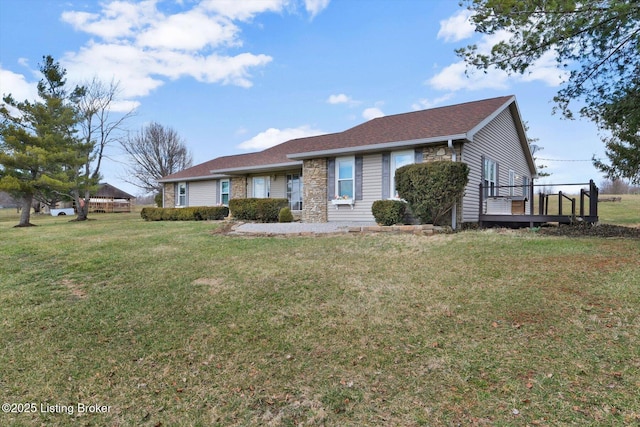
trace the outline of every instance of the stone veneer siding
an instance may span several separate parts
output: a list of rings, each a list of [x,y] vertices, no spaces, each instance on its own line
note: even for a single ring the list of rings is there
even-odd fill
[[[230,181],[231,186],[231,190],[230,199],[240,199],[247,198],[247,177],[232,177]]]
[[[163,207],[167,208],[171,208],[175,207],[175,183],[171,182],[169,183],[165,183],[164,186],[164,192]]]
[[[315,223],[328,221],[327,204],[327,160],[323,158],[319,159],[303,160],[303,170],[302,174],[303,182],[303,199],[302,222]]]
[[[452,160],[452,155],[451,151],[446,144],[442,145],[431,146],[425,147],[423,153],[423,162],[426,163],[436,161],[448,160]],[[458,162],[460,161],[461,151],[461,144],[454,144],[454,149],[456,152]]]

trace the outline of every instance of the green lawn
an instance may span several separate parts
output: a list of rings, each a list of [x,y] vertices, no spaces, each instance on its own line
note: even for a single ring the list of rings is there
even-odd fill
[[[95,221],[72,223],[68,218],[34,217],[37,227],[15,229],[15,211],[0,215],[0,388],[4,403],[35,403],[36,413],[0,413],[0,425],[190,426],[195,425],[371,425],[620,426],[640,423],[640,239],[571,238],[542,236],[534,232],[473,231],[430,237],[388,234],[338,237],[250,238],[216,235],[214,222],[143,222],[137,214],[95,214]],[[110,406],[106,414],[78,413],[78,404]]]
[[[640,195],[600,195],[600,198],[620,198],[620,202],[600,202],[598,205],[598,211],[599,221],[602,223],[636,227],[640,227]],[[548,204],[548,214],[557,214],[559,201],[557,194],[549,197]],[[571,202],[564,197],[562,200],[563,213],[567,215],[571,214]],[[568,194],[567,197],[575,199],[575,205],[576,213],[578,213],[580,208],[580,196]],[[540,200],[537,194],[534,200],[534,211],[537,215],[540,204]],[[585,197],[585,214],[589,214],[589,200]]]
[[[621,202],[601,202],[598,207],[599,211],[599,217],[602,222],[627,226],[640,227],[640,195],[603,195],[600,197],[621,197]]]

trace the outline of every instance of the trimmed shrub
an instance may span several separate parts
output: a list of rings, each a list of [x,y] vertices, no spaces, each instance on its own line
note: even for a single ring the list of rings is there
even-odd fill
[[[156,208],[146,207],[141,210],[141,217],[147,221],[174,221],[179,220],[184,221],[197,220],[223,220],[229,213],[229,209],[225,206],[215,206],[211,207],[197,207],[175,208]]]
[[[266,222],[278,222],[278,215],[281,208],[288,206],[288,199],[264,198],[247,198],[245,199],[234,199],[230,200],[229,205],[232,214],[234,218],[242,220]]]
[[[229,200],[229,208],[234,219],[243,220],[255,220],[257,217],[257,211],[256,207],[258,199],[252,198],[247,198],[243,199],[233,199]]]
[[[432,223],[440,226],[445,216],[464,194],[464,189],[468,182],[469,167],[464,163],[448,161],[437,161],[435,162],[406,165],[396,171],[395,181],[399,196],[408,202],[412,213],[424,223]]]
[[[288,199],[259,199],[257,203],[257,210],[258,216],[257,220],[263,222],[277,222],[279,213],[282,208],[288,206]]]
[[[151,215],[154,209],[157,209],[155,208],[150,208],[146,207],[141,209],[141,215],[142,219],[147,220],[145,221],[152,220]]]
[[[194,207],[194,220],[222,220],[229,215],[229,208],[225,206],[210,206],[206,207]]]
[[[380,225],[388,226],[396,224],[403,223],[406,210],[406,203],[398,200],[378,200],[373,202],[372,207],[372,213],[377,223]]]
[[[284,207],[280,209],[278,216],[278,222],[282,223],[286,223],[294,221],[293,220],[293,215],[289,207]]]

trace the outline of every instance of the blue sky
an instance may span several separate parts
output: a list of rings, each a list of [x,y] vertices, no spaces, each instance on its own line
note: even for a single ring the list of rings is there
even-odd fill
[[[552,99],[563,77],[549,57],[541,59],[526,76],[509,76],[499,71],[476,72],[466,77],[464,65],[453,50],[474,42],[484,49],[507,34],[498,34],[490,38],[475,34],[467,19],[470,14],[454,0],[212,0],[84,1],[4,0],[0,3],[0,92],[20,100],[34,98],[39,75],[38,67],[43,55],[51,55],[67,69],[69,83],[78,83],[96,76],[106,82],[116,79],[122,91],[118,105],[123,111],[135,107],[137,114],[126,123],[129,130],[135,133],[152,120],[177,131],[192,152],[195,165],[219,156],[259,150],[292,138],[344,130],[376,117],[504,95],[516,95],[523,119],[529,123],[529,137],[537,138],[544,150],[538,154],[553,175],[539,182],[569,183],[603,179],[588,160],[593,156],[604,157],[604,148],[594,124],[584,120],[567,121],[552,113]],[[124,182],[127,160],[116,143],[111,145],[103,170],[104,180],[136,195],[140,190]]]

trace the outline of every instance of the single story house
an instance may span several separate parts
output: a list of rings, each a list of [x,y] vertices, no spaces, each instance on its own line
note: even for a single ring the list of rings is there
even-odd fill
[[[303,222],[358,221],[374,221],[370,206],[374,201],[396,197],[394,177],[396,169],[406,164],[442,160],[465,162],[470,168],[469,182],[465,194],[452,218],[453,226],[460,222],[478,223],[481,183],[486,196],[509,196],[523,200],[529,196],[529,185],[536,176],[536,168],[529,147],[518,105],[514,96],[504,96],[489,99],[377,118],[341,132],[291,140],[258,152],[220,157],[162,178],[164,207],[177,207],[227,204],[230,199],[252,197],[287,198],[292,210],[298,211]]]

